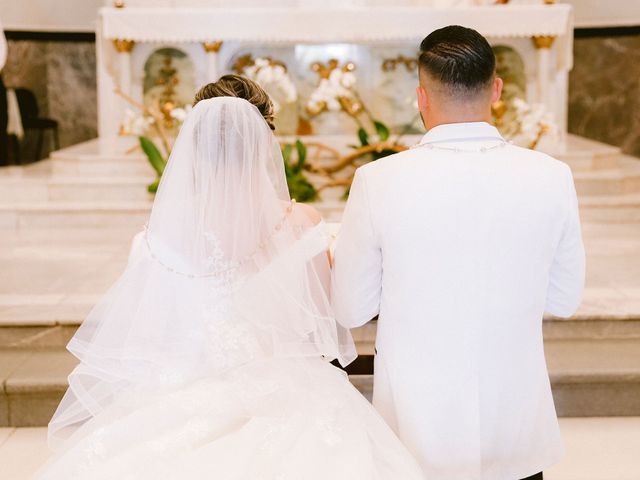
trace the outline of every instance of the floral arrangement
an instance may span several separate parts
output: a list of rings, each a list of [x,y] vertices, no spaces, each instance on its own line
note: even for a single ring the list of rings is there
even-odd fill
[[[137,108],[138,112],[127,108],[120,130],[120,135],[137,136],[141,148],[157,175],[157,179],[146,188],[151,193],[155,193],[159,185],[160,179],[164,171],[176,137],[180,127],[186,118],[192,107],[188,105],[184,106],[176,106],[169,102],[162,104],[158,101],[153,105],[146,106],[137,102],[121,91],[117,91],[129,104]],[[159,141],[160,147],[155,143]]]
[[[318,163],[311,160],[304,162],[296,175],[303,176],[303,170],[320,175],[325,178],[326,182],[314,190],[313,199],[317,198],[324,188],[346,186],[345,198],[348,194],[355,169],[360,164],[378,159],[406,149],[405,145],[399,144],[399,138],[390,141],[391,131],[385,124],[374,117],[357,91],[357,78],[354,72],[356,68],[352,62],[347,62],[341,67],[337,59],[330,59],[327,64],[313,63],[312,68],[319,76],[318,84],[311,94],[306,104],[306,113],[313,117],[328,112],[345,112],[358,126],[357,135],[360,145],[353,145],[350,153],[344,155],[324,145],[318,144],[308,144],[320,152],[329,153],[334,160],[330,163]],[[346,177],[336,177],[345,170],[352,170],[351,174]]]
[[[542,104],[537,104],[531,105],[520,98],[514,98],[512,102],[514,108],[517,116],[518,128],[516,137],[520,137],[530,149],[535,149],[542,137],[548,133],[555,134],[557,131],[557,126],[554,121],[553,116]]]
[[[362,106],[358,101],[358,97],[355,90],[356,82],[356,78],[353,72],[355,66],[350,62],[342,68],[337,68],[339,63],[335,60],[330,60],[328,68],[318,63],[314,64],[314,70],[320,74],[320,80],[316,88],[311,94],[306,106],[306,109],[309,114],[314,116],[326,111],[331,111],[335,112],[343,110],[352,115],[358,114],[362,110]]]
[[[287,104],[296,102],[298,98],[298,94],[295,85],[284,64],[269,57],[260,57],[253,59],[250,55],[246,55],[239,58],[234,67],[238,73],[258,83],[269,95],[273,101],[274,109],[276,114],[280,112],[282,108],[281,102]]]
[[[319,74],[320,79],[316,88],[311,94],[306,106],[307,113],[313,116],[329,111],[335,112],[342,111],[348,114],[356,123],[358,127],[357,134],[361,147],[369,147],[374,144],[381,146],[390,139],[390,130],[385,124],[375,118],[365,104],[357,91],[357,79],[354,73],[356,67],[351,61],[340,67],[337,59],[330,59],[326,66],[320,63],[312,64],[312,69]],[[386,148],[381,148],[365,152],[375,160],[396,152],[394,150]],[[374,128],[375,132],[371,134],[367,129],[367,122]],[[363,122],[362,116],[366,117]]]
[[[555,135],[557,132],[557,126],[554,121],[553,115],[547,110],[544,105],[536,104],[531,105],[519,97],[514,97],[508,100],[501,100],[495,103],[492,107],[492,113],[496,127],[500,130],[504,137],[512,141],[517,144],[531,149],[535,149],[544,135],[547,134]]]

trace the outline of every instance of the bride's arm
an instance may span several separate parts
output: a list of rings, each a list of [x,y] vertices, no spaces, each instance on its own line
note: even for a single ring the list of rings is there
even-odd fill
[[[311,206],[307,204],[301,203],[296,203],[296,208],[306,217],[311,221],[313,225],[318,225],[322,221],[322,217],[318,210]],[[328,262],[330,268],[332,267],[333,261],[330,250],[326,250],[326,259]],[[327,291],[329,291],[329,285],[327,285]],[[329,280],[330,284],[330,278]]]

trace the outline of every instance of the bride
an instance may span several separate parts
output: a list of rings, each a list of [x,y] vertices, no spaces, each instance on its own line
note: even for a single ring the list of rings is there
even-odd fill
[[[255,83],[229,75],[207,87],[230,95],[198,101],[181,129],[160,186],[146,230],[135,237],[126,270],[77,331],[67,348],[81,361],[69,377],[69,388],[49,425],[49,442],[56,452],[36,476],[41,479],[144,479],[323,480],[422,479],[418,465],[366,400],[351,386],[345,374],[328,362],[335,359],[346,365],[357,356],[350,333],[336,325],[326,296],[329,282],[328,237],[314,210],[290,201],[279,146],[269,127],[272,108],[265,93]]]

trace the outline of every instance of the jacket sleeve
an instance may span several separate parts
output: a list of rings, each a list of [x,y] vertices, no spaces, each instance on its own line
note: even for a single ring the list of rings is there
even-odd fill
[[[382,282],[382,256],[373,225],[365,176],[363,170],[358,170],[354,178],[334,252],[334,268],[332,274],[332,304],[337,321],[345,327],[352,328],[365,324],[379,313]]]
[[[575,313],[581,302],[585,280],[585,252],[582,238],[577,196],[571,171],[568,167],[565,172],[569,206],[568,214],[565,220],[561,237],[555,252],[550,271],[546,302],[546,308],[547,312],[560,317],[569,317]]]

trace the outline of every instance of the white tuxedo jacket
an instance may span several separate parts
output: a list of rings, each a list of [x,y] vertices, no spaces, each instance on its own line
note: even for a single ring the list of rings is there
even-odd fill
[[[416,148],[368,164],[357,170],[335,250],[332,301],[338,321],[346,327],[359,327],[378,314],[373,404],[421,463],[427,480],[516,480],[537,473],[559,460],[563,450],[543,352],[542,319],[544,310],[559,316],[571,316],[579,305],[583,289],[585,262],[576,195],[570,167],[544,154],[503,143],[497,130],[485,122],[441,125],[430,130]]]

